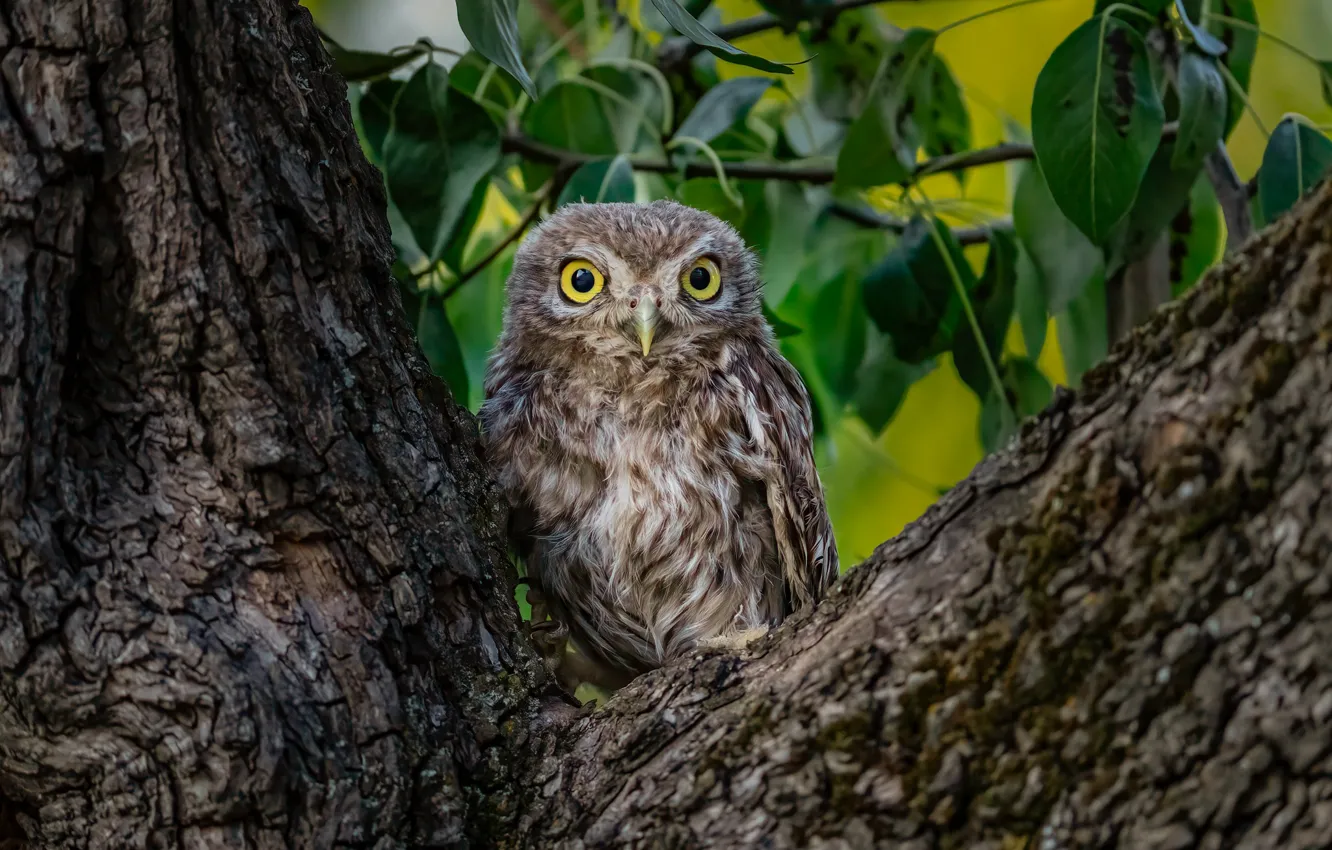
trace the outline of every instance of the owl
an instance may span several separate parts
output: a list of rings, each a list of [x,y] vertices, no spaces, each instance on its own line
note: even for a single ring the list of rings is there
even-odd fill
[[[532,231],[519,248],[508,284],[502,333],[488,366],[481,418],[484,446],[512,506],[510,539],[527,566],[535,625],[548,614],[581,659],[577,680],[612,688],[705,642],[758,633],[819,598],[838,573],[838,556],[812,452],[811,410],[800,375],[781,355],[765,318],[757,261],[735,230],[710,214],[669,201],[571,205],[562,207]]]

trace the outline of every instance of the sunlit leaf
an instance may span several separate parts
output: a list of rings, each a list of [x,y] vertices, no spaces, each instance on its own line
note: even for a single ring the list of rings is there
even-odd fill
[[[1165,111],[1154,85],[1146,49],[1140,34],[1117,18],[1105,15],[1081,25],[1057,47],[1038,77],[1033,94],[1032,137],[1037,159],[1051,193],[1065,215],[1095,243],[1102,244],[1132,205],[1149,160],[1159,144]]]
[[[1187,169],[1198,165],[1214,150],[1224,134],[1228,107],[1226,85],[1214,59],[1187,50],[1180,59],[1178,71],[1178,89],[1180,105],[1178,133],[1175,140],[1171,164],[1177,169]]]
[[[1300,116],[1289,115],[1284,118],[1273,132],[1264,153],[1262,165],[1258,175],[1258,194],[1264,220],[1270,222],[1289,209],[1332,168],[1332,140]]]
[[[398,95],[393,109],[392,126],[384,142],[385,173],[390,195],[423,252],[432,260],[442,256],[479,183],[495,168],[500,158],[500,132],[484,109],[449,85],[446,71],[435,63],[428,63],[415,73]]]
[[[1017,276],[1017,241],[1011,234],[997,230],[990,233],[987,261],[982,275],[969,297],[992,363],[998,364],[1013,313]],[[992,388],[992,380],[975,333],[965,318],[960,322],[953,341],[953,359],[960,377],[982,400]]]
[[[772,81],[761,77],[738,77],[721,83],[706,92],[676,131],[675,136],[696,138],[704,142],[710,142],[737,122],[743,120],[753,106],[772,85]]]
[[[739,49],[719,38],[684,9],[677,0],[651,0],[652,4],[673,28],[720,59],[770,73],[787,74],[794,73],[789,66],[759,57]]]
[[[534,101],[538,98],[538,93],[535,85],[523,64],[517,19],[518,0],[462,0],[455,3],[460,27],[472,48],[509,73]]]
[[[575,171],[562,191],[557,202],[557,206],[580,202],[593,203],[632,202],[635,198],[635,188],[633,170],[627,158],[622,155],[612,159],[600,160],[584,164]]]

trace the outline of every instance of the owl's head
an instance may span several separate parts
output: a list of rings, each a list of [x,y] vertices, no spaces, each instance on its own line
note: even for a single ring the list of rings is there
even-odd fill
[[[567,342],[590,347],[595,354],[610,357],[664,357],[710,340],[742,332],[767,332],[761,309],[761,286],[755,258],[732,227],[707,213],[669,201],[647,203],[567,204],[531,232],[520,247],[508,283],[504,335],[517,343]]]

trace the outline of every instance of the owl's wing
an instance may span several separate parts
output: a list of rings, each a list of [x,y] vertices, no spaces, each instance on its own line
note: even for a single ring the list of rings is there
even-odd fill
[[[797,370],[767,345],[759,347],[754,357],[742,358],[737,373],[744,395],[744,413],[750,435],[767,462],[761,465],[768,506],[772,515],[786,598],[785,612],[808,605],[819,599],[838,575],[838,553],[813,455],[813,430],[809,397]]]

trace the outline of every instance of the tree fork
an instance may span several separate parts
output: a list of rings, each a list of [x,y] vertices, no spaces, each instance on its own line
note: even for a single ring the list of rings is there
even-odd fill
[[[1332,538],[1332,187],[1325,186],[1207,276],[1189,297],[1156,313],[1000,452],[842,582],[815,612],[798,615],[742,656],[702,653],[641,678],[598,711],[579,710],[557,692],[520,630],[502,538],[505,516],[479,452],[475,423],[424,366],[391,283],[382,183],[359,151],[344,98],[306,13],[289,0],[11,0],[0,12],[0,671],[0,795],[33,846],[671,846],[872,847],[1322,847],[1332,819]]]

